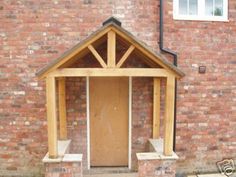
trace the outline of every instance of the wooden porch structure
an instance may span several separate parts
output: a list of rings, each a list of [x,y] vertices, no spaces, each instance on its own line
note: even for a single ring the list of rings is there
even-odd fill
[[[65,95],[66,95],[65,83],[66,77],[153,77],[153,138],[160,138],[160,126],[161,92],[161,79],[166,79],[165,102],[164,131],[164,155],[168,156],[172,155],[173,149],[174,108],[175,94],[175,81],[185,75],[177,68],[168,62],[159,54],[154,53],[132,35],[116,23],[114,21],[110,21],[101,28],[86,39],[64,54],[59,58],[48,65],[37,73],[38,77],[46,80],[46,90],[48,133],[48,149],[50,158],[57,158],[58,154],[57,143],[59,139],[63,140],[67,139],[66,101]],[[72,64],[79,58],[90,52],[92,53],[101,66],[100,68],[71,68]],[[144,61],[151,67],[149,68],[121,68],[132,52],[136,52],[143,56]],[[118,38],[129,46],[127,50],[117,63],[116,44]],[[97,52],[96,48],[103,40],[107,41],[107,61]],[[58,133],[57,126],[57,102],[58,100],[59,123],[59,138],[57,137]],[[56,91],[56,81],[58,84],[58,90]],[[58,93],[58,98],[56,98],[56,92]]]

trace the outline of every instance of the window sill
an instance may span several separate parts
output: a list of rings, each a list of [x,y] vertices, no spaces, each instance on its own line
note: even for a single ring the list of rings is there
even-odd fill
[[[175,20],[183,20],[188,21],[186,20],[193,21],[208,21],[223,22],[229,22],[228,17],[206,17],[190,16],[186,16],[174,15],[173,18]]]

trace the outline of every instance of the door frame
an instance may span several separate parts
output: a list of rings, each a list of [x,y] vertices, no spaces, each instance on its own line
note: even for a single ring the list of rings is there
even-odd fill
[[[128,132],[128,168],[131,169],[131,159],[132,149],[131,151],[132,145],[132,77],[129,77],[129,89],[128,108],[129,106],[128,111]],[[90,143],[90,105],[89,107],[90,103],[89,87],[90,89],[89,77],[86,77],[86,104],[87,110],[86,108],[87,120],[87,169],[89,169],[91,168],[90,163],[90,148],[91,150]]]

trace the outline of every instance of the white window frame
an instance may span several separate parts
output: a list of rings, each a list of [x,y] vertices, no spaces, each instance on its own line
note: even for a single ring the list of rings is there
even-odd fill
[[[173,18],[176,20],[193,20],[210,21],[223,21],[228,22],[228,0],[223,0],[223,16],[209,16],[205,15],[205,0],[198,0],[198,14],[196,15],[180,15],[179,12],[179,0],[173,0]]]

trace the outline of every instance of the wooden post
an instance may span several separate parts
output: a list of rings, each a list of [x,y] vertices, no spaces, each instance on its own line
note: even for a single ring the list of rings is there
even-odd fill
[[[161,138],[160,137],[160,110],[161,102],[160,104],[161,100],[161,79],[159,78],[154,78],[153,81],[153,139]]]
[[[66,140],[67,138],[67,128],[66,111],[66,105],[65,88],[65,77],[61,77],[63,78],[59,78],[58,83],[58,94],[59,98],[58,96],[59,106],[58,104],[59,110],[59,121],[60,129],[59,133],[60,137],[60,140]]]
[[[56,84],[55,77],[47,77],[46,80],[46,84],[47,110],[47,114],[48,132],[48,146],[49,158],[56,158],[58,157],[57,136],[57,124],[56,105]]]
[[[173,138],[174,120],[174,110],[175,92],[175,77],[171,75],[167,77],[166,89],[165,108],[164,128],[164,155],[169,156],[171,156],[173,151]]]
[[[108,32],[107,48],[107,63],[108,67],[114,68],[116,64],[116,36],[115,32],[111,30],[111,31]]]

